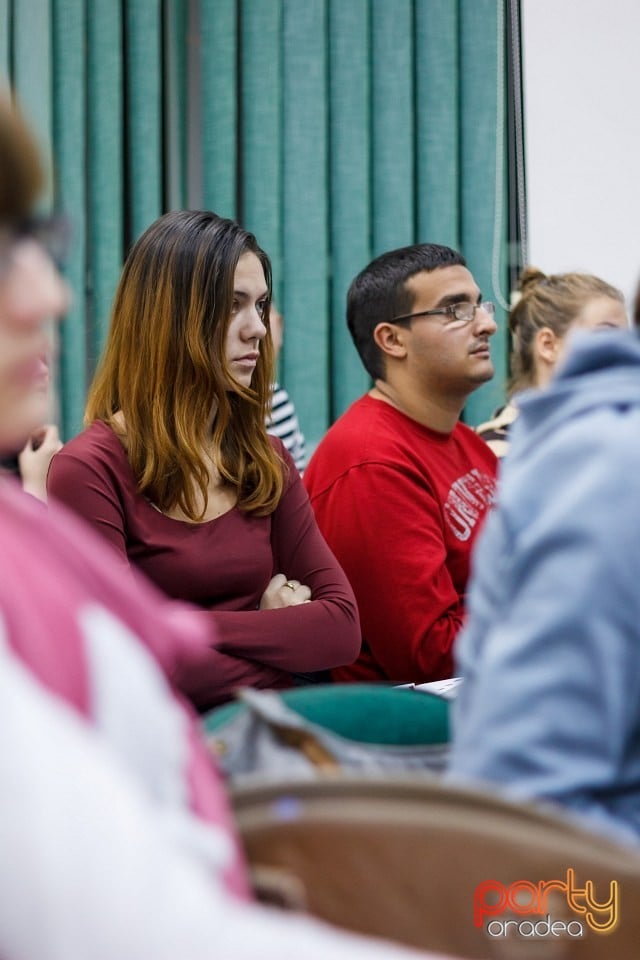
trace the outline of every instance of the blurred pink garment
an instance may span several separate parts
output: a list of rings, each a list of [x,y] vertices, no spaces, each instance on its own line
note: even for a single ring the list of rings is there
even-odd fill
[[[213,868],[219,869],[229,890],[246,899],[248,889],[244,863],[236,839],[224,791],[218,775],[198,733],[195,715],[149,662],[150,653],[169,679],[194,648],[210,646],[214,639],[212,628],[185,606],[167,600],[141,579],[135,579],[120,568],[111,550],[81,522],[58,506],[45,511],[41,504],[24,495],[10,478],[0,484],[0,624],[6,642],[45,687],[69,704],[110,742],[126,766],[141,776],[154,802],[183,826],[209,824],[217,831],[220,859]]]

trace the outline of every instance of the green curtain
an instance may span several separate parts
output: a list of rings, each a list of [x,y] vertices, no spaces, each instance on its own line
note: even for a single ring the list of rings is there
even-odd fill
[[[504,84],[505,0],[96,0],[0,0],[0,76],[14,88],[38,133],[53,174],[46,205],[65,210],[72,222],[74,242],[67,269],[75,300],[61,331],[59,386],[63,435],[68,438],[81,428],[86,390],[108,327],[110,305],[124,253],[137,236],[165,209],[205,206],[237,219],[254,232],[273,260],[275,299],[285,318],[286,336],[278,375],[293,397],[310,447],[369,384],[344,324],[345,293],[352,278],[373,256],[392,247],[429,240],[461,248],[487,299],[498,301],[497,376],[469,399],[464,418],[475,424],[502,400],[506,370],[507,243]]]

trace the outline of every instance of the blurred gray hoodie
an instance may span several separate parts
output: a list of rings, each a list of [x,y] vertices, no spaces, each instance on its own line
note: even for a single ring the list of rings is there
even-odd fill
[[[512,797],[551,800],[588,819],[586,824],[622,839],[640,841],[640,341],[633,332],[576,335],[566,360],[547,390],[524,393],[517,399],[521,414],[513,428],[511,448],[502,465],[497,502],[479,539],[473,559],[468,622],[457,642],[457,672],[465,678],[455,707],[450,776],[457,779],[488,781],[501,785]]]

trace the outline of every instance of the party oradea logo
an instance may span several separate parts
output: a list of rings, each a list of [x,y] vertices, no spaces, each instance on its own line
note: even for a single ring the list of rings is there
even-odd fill
[[[566,879],[543,880],[536,883],[528,880],[519,880],[507,885],[495,880],[486,880],[477,885],[474,894],[474,924],[493,939],[512,937],[531,939],[550,939],[564,937],[582,939],[592,931],[598,934],[610,934],[619,923],[619,890],[617,881],[611,880],[607,889],[596,890],[593,882],[587,879],[583,887],[577,884],[574,868],[567,868]]]

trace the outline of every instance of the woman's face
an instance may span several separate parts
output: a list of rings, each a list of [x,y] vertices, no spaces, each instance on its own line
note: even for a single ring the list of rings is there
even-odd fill
[[[580,312],[571,328],[589,330],[625,328],[629,326],[626,310],[624,304],[618,300],[605,296],[597,296],[587,302]]]
[[[617,299],[603,295],[597,295],[586,301],[584,305],[562,337],[557,336],[548,326],[537,332],[534,345],[535,385],[542,388],[548,384],[558,363],[566,356],[576,332],[618,329],[626,329],[629,325],[624,304]]]
[[[0,452],[12,452],[21,448],[31,433],[46,420],[48,409],[47,389],[42,389],[46,372],[43,360],[51,351],[51,331],[49,321],[58,318],[68,308],[69,298],[67,287],[46,252],[34,240],[23,240],[0,251]]]
[[[226,340],[226,360],[235,379],[245,387],[249,386],[258,361],[260,343],[266,335],[267,329],[263,321],[263,317],[268,301],[268,290],[263,268],[261,262],[255,254],[248,252],[240,257],[234,276],[233,309]]]

